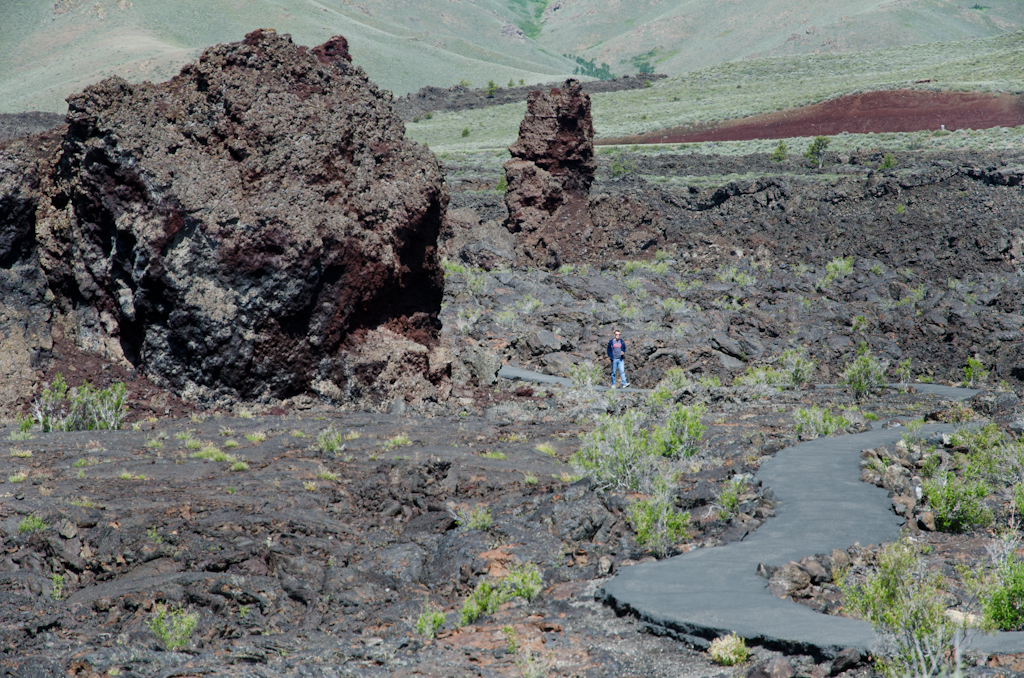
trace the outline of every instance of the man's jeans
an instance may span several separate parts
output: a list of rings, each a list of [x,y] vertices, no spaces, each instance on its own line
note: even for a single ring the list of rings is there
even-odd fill
[[[616,381],[616,372],[618,372],[621,376],[622,387],[628,386],[625,373],[624,359],[612,359],[612,387],[615,387]]]

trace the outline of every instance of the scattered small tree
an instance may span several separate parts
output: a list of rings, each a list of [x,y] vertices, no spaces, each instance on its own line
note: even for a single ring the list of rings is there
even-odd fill
[[[783,162],[787,157],[788,148],[784,140],[780,140],[770,157],[774,162]]]
[[[489,80],[486,86],[485,91],[487,98],[493,98],[498,91],[498,87],[494,80]]]
[[[823,166],[826,150],[829,145],[830,141],[828,137],[821,135],[817,135],[813,140],[804,154],[805,157],[817,163],[818,169],[821,169]]]

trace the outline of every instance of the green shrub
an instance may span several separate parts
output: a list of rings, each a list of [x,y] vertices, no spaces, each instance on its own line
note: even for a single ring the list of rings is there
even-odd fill
[[[784,140],[780,140],[769,158],[773,161],[778,162],[786,161],[788,148]]]
[[[516,314],[514,309],[507,309],[495,313],[494,320],[499,324],[505,326],[513,326],[516,322]]]
[[[985,618],[1002,631],[1013,631],[1024,630],[1024,561],[1011,554],[996,570],[997,583],[982,602],[982,607]]]
[[[877,572],[868,576],[862,585],[855,586],[842,579],[836,580],[843,592],[847,610],[867,620],[888,642],[889,651],[878,658],[878,667],[887,677],[945,675],[943,664],[960,628],[946,615],[945,595],[940,574],[926,572],[913,542],[906,539],[881,548],[877,561]]]
[[[501,583],[510,591],[509,598],[518,597],[532,601],[543,591],[543,581],[539,569],[532,563],[511,566],[508,574]]]
[[[679,405],[668,417],[665,426],[656,428],[652,437],[653,449],[660,455],[671,458],[689,457],[697,453],[699,449],[699,445],[706,428],[701,422],[701,417],[706,413],[706,406],[700,403],[690,406]]]
[[[464,138],[468,137],[470,135],[470,131],[468,127],[465,127],[460,135]]]
[[[719,665],[730,666],[740,664],[746,661],[749,656],[749,651],[745,644],[744,639],[732,633],[716,638],[711,642],[708,651],[713,661]]]
[[[951,438],[954,445],[967,447],[967,454],[956,459],[957,466],[962,469],[964,478],[971,480],[988,480],[996,483],[1011,482],[1020,477],[1024,466],[1024,447],[1009,441],[998,424],[991,422],[981,427],[964,427],[957,430]]]
[[[570,369],[570,374],[572,386],[576,388],[582,388],[596,385],[604,381],[605,377],[605,373],[602,368],[590,361],[586,361],[573,365]]]
[[[882,162],[879,167],[880,170],[885,170],[894,168],[897,164],[895,158],[891,153],[887,153],[884,157]]]
[[[116,382],[106,389],[96,389],[86,382],[80,387],[69,389],[62,375],[58,373],[51,384],[44,389],[40,397],[36,399],[33,405],[33,414],[42,431],[68,431],[120,429],[127,411],[127,391],[123,382]]]
[[[726,283],[734,283],[741,287],[747,287],[756,284],[757,280],[754,276],[738,270],[734,265],[726,268],[719,270],[715,277],[721,282]]]
[[[830,410],[820,408],[816,405],[806,409],[798,408],[794,413],[795,430],[798,435],[808,434],[815,438],[829,436],[845,428],[850,423],[840,415],[834,415]]]
[[[854,360],[849,363],[841,374],[840,381],[851,389],[858,400],[862,399],[865,395],[885,385],[885,371],[888,365],[888,361],[875,359],[866,344],[862,341],[857,350],[857,354]]]
[[[967,365],[963,368],[965,380],[969,388],[973,388],[977,385],[979,386],[986,383],[990,373],[984,367],[980,360],[974,357],[969,357],[967,361]]]
[[[789,349],[780,356],[781,361],[790,384],[795,387],[799,387],[808,382],[813,374],[817,364],[815,360],[807,358],[805,350]]]
[[[64,575],[54,573],[51,577],[51,584],[50,597],[54,600],[61,600],[64,594],[65,579]]]
[[[515,305],[526,313],[530,314],[537,310],[542,306],[542,302],[532,295],[529,294]]]
[[[489,80],[485,88],[485,93],[488,98],[493,98],[498,91],[498,87],[494,80]]]
[[[454,512],[453,516],[458,527],[465,527],[469,529],[486,530],[493,526],[493,518],[488,507],[484,506],[477,506],[467,511],[464,509],[459,509]]]
[[[431,603],[427,597],[424,602],[421,612],[415,624],[415,632],[419,635],[432,638],[445,622],[445,616],[442,610]]]
[[[495,187],[496,191],[503,193],[507,190],[508,186],[507,179],[503,174],[499,179]]]
[[[738,375],[734,378],[734,385],[755,386],[778,386],[788,383],[788,379],[780,372],[769,366],[758,366],[760,367],[749,366],[744,374]]]
[[[675,391],[691,386],[691,382],[686,373],[682,368],[675,367],[668,369],[658,384],[659,386],[663,385],[668,387],[670,390]]]
[[[172,650],[185,647],[189,641],[198,624],[199,617],[198,613],[187,613],[180,607],[171,610],[165,605],[156,605],[156,614],[148,623],[150,630],[157,636],[167,649]]]
[[[642,547],[646,548],[659,557],[667,555],[673,545],[688,538],[688,530],[690,523],[690,513],[679,513],[669,495],[660,493],[653,497],[632,502],[627,510],[627,518],[636,534],[637,543]]]
[[[49,527],[49,525],[39,518],[33,515],[29,515],[20,521],[18,528],[19,534],[28,533],[43,530]]]
[[[835,280],[843,278],[853,272],[853,257],[836,257],[826,264],[826,274],[822,279],[818,281],[817,286],[822,289],[828,288]]]
[[[708,376],[703,376],[700,378],[698,383],[702,386],[706,388],[719,388],[722,386],[720,377],[717,375],[712,375]]]
[[[648,396],[648,403],[653,406],[658,407],[662,406],[668,403],[672,400],[673,395],[672,391],[668,385],[659,382]]]
[[[924,481],[922,488],[934,515],[937,529],[947,532],[962,532],[977,526],[984,526],[990,524],[993,517],[991,511],[980,502],[988,495],[989,489],[983,481],[966,481],[958,478],[950,472],[936,473],[933,479]]]
[[[551,457],[557,457],[557,451],[554,446],[549,443],[541,443],[535,446],[536,450]]]
[[[743,479],[733,479],[723,485],[716,502],[720,509],[720,514],[723,520],[727,520],[732,516],[738,513],[739,501],[739,497],[747,487],[747,482]]]
[[[580,448],[570,459],[570,464],[577,473],[590,476],[603,489],[618,488],[650,493],[652,483],[658,472],[658,456],[650,451],[649,432],[643,428],[644,415],[636,410],[631,410],[620,416],[600,415],[593,431],[585,435]]]
[[[516,597],[520,597],[532,601],[543,589],[542,577],[535,564],[527,564],[512,567],[505,578],[494,580],[484,578],[480,580],[472,593],[464,600],[460,613],[459,625],[464,626],[473,622],[479,618],[496,612],[500,605]]]
[[[317,440],[317,449],[324,453],[336,453],[342,450],[344,435],[339,431],[332,424],[319,432]]]
[[[897,364],[896,371],[900,384],[900,390],[906,392],[912,376],[910,367],[911,363],[911,359],[906,359]]]
[[[636,163],[631,158],[622,155],[621,151],[615,151],[612,157],[609,166],[609,171],[612,177],[617,179],[631,174],[635,172],[637,168]]]

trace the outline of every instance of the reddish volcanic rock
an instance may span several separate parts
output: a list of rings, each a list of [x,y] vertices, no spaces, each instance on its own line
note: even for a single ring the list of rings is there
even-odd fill
[[[272,31],[254,31],[241,42],[212,47],[168,83],[135,85],[111,77],[69,99],[68,130],[52,172],[43,178],[36,220],[40,264],[79,346],[140,367],[177,390],[197,396],[287,397],[314,388],[333,397],[362,392],[387,366],[363,364],[363,340],[410,344],[397,352],[415,357],[421,381],[439,376],[438,365],[427,366],[427,348],[436,336],[443,280],[435,248],[448,197],[440,165],[428,150],[407,140],[389,98],[351,64],[344,38],[336,37],[311,51]],[[372,392],[386,398],[378,384]]]
[[[538,91],[529,94],[527,113],[520,126],[518,140],[509,148],[513,158],[504,164],[508,186],[505,199],[509,215],[507,227],[512,233],[519,233],[520,256],[527,264],[556,267],[564,260],[563,249],[559,242],[566,233],[579,230],[587,225],[586,201],[596,168],[593,147],[594,132],[589,97],[575,80],[567,80],[563,89],[554,88],[547,93]]]
[[[714,123],[702,127],[675,128],[620,138],[601,139],[598,144],[689,143],[760,139],[769,139],[848,133],[880,133],[931,130],[983,129],[997,126],[1014,127],[1024,124],[1024,97],[1017,95],[994,95],[988,92],[937,92],[917,90],[894,90],[866,92],[848,95],[803,107]]]
[[[507,229],[516,235],[517,261],[523,265],[556,268],[562,264],[628,256],[644,258],[644,250],[654,251],[653,246],[664,241],[664,226],[660,214],[632,195],[611,195],[588,196],[595,175],[594,136],[589,97],[575,80],[567,80],[563,89],[531,93],[526,114],[520,126],[518,139],[509,149],[513,159],[504,164],[508,186],[505,198],[508,214]]]

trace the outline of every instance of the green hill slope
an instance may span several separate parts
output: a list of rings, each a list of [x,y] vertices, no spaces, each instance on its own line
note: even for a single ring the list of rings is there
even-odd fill
[[[912,88],[937,90],[982,91],[1024,93],[1024,31],[994,38],[837,54],[771,57],[727,63],[652,83],[650,88],[592,95],[594,124],[598,137],[620,137],[675,127],[696,125],[789,109],[860,91]],[[499,155],[515,140],[525,108],[525,102],[481,109],[439,113],[407,125],[407,135],[439,152],[493,151]],[[1020,145],[1020,130],[1010,132]]]
[[[673,75],[732,60],[775,55],[844,52],[994,36],[1024,27],[1024,4],[1018,0],[988,0],[969,9],[950,0],[757,0],[650,0],[638,3],[621,0],[552,0],[543,15],[544,21],[538,40],[544,46],[600,63],[608,63],[615,72],[630,72],[641,67]]]
[[[522,78],[529,83],[553,81],[571,74],[575,64],[562,56],[548,52],[529,39],[491,3],[435,2],[433,7],[409,0],[367,0],[363,3],[344,0],[277,2],[270,0],[205,0],[201,3],[178,0],[60,0],[16,0],[0,24],[0,113],[33,110],[64,111],[64,98],[92,82],[116,74],[132,81],[168,79],[209,44],[240,40],[245,33],[259,27],[290,33],[299,44],[315,45],[338,33],[348,38],[354,59],[377,82],[401,95],[427,84],[450,85],[466,79],[479,86],[492,78],[502,83]]]
[[[0,24],[0,113],[33,110],[63,111],[65,96],[114,73],[131,81],[167,79],[208,45],[237,40],[257,26],[290,33],[299,44],[315,45],[338,33],[348,38],[356,62],[378,83],[400,95],[428,85],[445,86],[467,80],[479,87],[492,79],[500,84],[521,79],[529,83],[556,81],[574,72],[578,59],[608,64],[614,75],[651,70],[675,75],[752,57],[844,52],[994,36],[1024,28],[1024,1],[988,0],[969,8],[947,0],[651,0],[640,2],[610,0],[203,0],[8,0]]]

